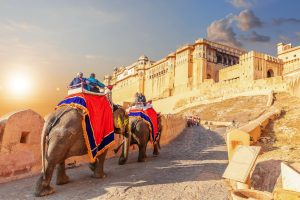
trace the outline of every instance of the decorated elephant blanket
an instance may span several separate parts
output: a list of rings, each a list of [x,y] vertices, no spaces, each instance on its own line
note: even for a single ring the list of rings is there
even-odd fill
[[[148,125],[150,130],[151,136],[151,140],[153,143],[153,145],[156,141],[158,137],[158,123],[157,114],[155,110],[151,107],[149,107],[145,109],[141,108],[134,108],[130,109],[129,113],[129,117],[137,117],[143,119]]]
[[[100,96],[88,94],[81,93],[77,93],[66,97],[66,98],[57,105],[57,107],[70,106],[83,111],[84,115],[82,122],[83,132],[86,145],[88,150],[88,154],[92,163],[95,161],[97,156],[104,152],[107,149],[114,143],[114,135],[113,116],[113,112],[111,107],[106,97],[107,96]]]

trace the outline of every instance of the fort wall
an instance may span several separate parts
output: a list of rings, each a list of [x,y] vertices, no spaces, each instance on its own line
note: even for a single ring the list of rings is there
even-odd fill
[[[179,48],[174,52],[156,62],[149,60],[147,56],[142,56],[134,63],[129,66],[116,68],[111,76],[106,76],[104,83],[114,85],[112,93],[114,102],[123,105],[124,102],[133,102],[135,93],[140,92],[144,94],[148,100],[162,102],[162,99],[167,98],[169,103],[173,100],[182,96],[185,98],[203,96],[210,98],[217,98],[223,95],[234,94],[242,92],[254,90],[269,89],[276,91],[288,91],[289,84],[284,83],[283,76],[286,67],[282,59],[258,52],[254,51],[246,52],[245,50],[225,45],[204,39],[199,39],[193,44],[185,45]],[[296,62],[294,58],[292,62]]]

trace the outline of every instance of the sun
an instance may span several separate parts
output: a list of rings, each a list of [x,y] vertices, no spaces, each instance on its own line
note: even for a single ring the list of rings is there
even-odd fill
[[[15,73],[11,76],[10,77],[9,84],[7,84],[8,89],[10,92],[12,94],[16,96],[23,96],[29,93],[31,88],[31,82],[29,76],[24,73]]]

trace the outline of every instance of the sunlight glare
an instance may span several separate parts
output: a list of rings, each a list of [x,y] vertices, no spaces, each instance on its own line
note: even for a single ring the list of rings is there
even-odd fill
[[[9,90],[11,94],[18,96],[23,96],[29,93],[31,88],[31,83],[29,78],[26,74],[22,73],[16,73],[12,75],[14,76],[9,77],[11,78],[10,83],[8,86],[8,90]]]

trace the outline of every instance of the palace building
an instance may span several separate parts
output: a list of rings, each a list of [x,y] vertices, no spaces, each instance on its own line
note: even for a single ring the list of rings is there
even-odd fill
[[[294,47],[290,44],[279,43],[278,45],[277,43],[277,50],[278,58],[282,60],[284,65],[284,69],[283,73],[286,74],[294,72],[300,69],[300,46]]]
[[[249,82],[253,81],[277,76],[281,76],[285,73],[291,72],[300,66],[299,60],[300,54],[300,47],[293,48],[290,44],[286,45],[282,43],[278,44],[278,57],[274,57],[266,54],[253,51],[248,52],[242,49],[203,39],[197,39],[194,44],[185,45],[158,61],[152,61],[145,55],[139,57],[137,61],[130,65],[116,68],[112,75],[106,75],[104,79],[105,84],[114,85],[113,92],[113,101],[120,104],[124,102],[132,102],[136,92],[144,93],[148,100],[155,100],[183,93],[201,88],[201,84],[209,80],[217,83],[235,81]]]

